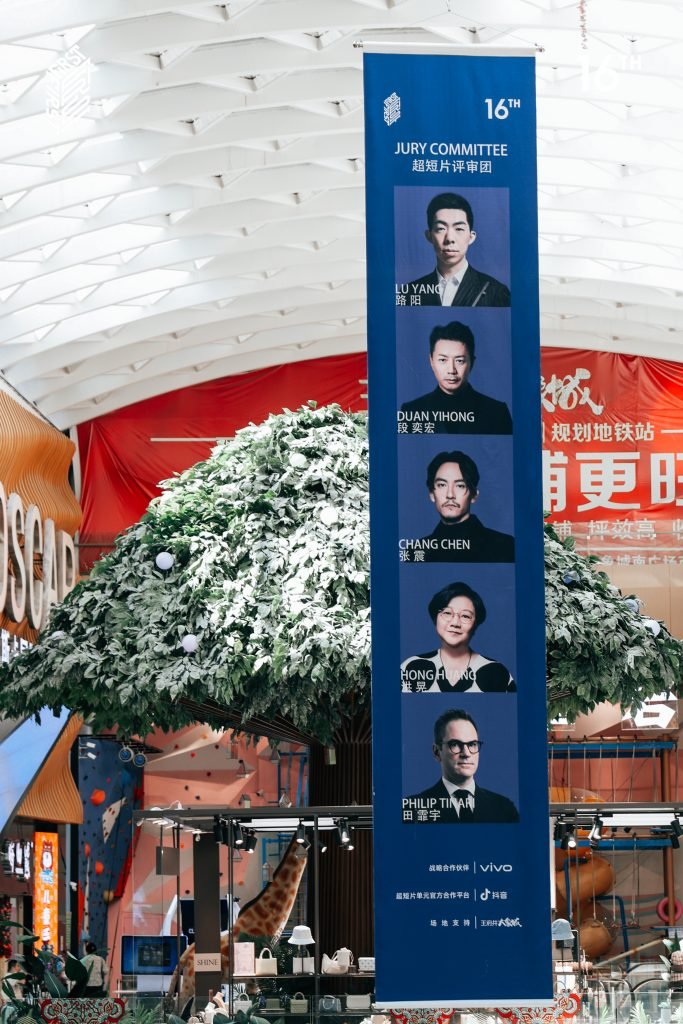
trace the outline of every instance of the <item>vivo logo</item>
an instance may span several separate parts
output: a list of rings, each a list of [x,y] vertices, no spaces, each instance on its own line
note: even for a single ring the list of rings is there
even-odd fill
[[[513,869],[511,864],[496,864],[491,862],[488,864],[480,864],[479,869],[483,872],[504,872],[511,873]]]

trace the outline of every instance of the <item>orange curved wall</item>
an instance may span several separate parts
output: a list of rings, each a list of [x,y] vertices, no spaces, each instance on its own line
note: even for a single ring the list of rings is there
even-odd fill
[[[35,416],[5,392],[0,391],[0,481],[4,487],[6,496],[15,491],[21,498],[25,508],[32,504],[37,506],[43,519],[52,518],[56,528],[73,536],[80,526],[82,515],[80,506],[69,485],[68,474],[75,447],[72,442],[53,426]],[[18,625],[0,612],[0,628],[33,642],[38,634],[24,621]],[[42,571],[37,566],[37,575]]]

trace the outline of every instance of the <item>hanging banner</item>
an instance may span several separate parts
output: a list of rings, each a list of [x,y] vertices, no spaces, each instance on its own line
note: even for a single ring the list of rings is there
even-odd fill
[[[677,552],[683,541],[683,366],[678,363],[623,354],[575,349],[545,348],[542,355],[541,395],[543,411],[544,508],[549,511],[556,529],[563,537],[569,534],[598,554],[605,564],[681,564],[683,557]]]
[[[59,950],[58,921],[58,833],[52,832],[36,831],[34,835],[34,894],[33,911],[34,929],[42,944],[50,945],[55,952]]]
[[[544,1005],[552,996],[549,891],[540,418],[534,61],[532,55],[391,52],[364,47],[366,145],[369,395],[371,490],[376,1002],[389,1007]]]

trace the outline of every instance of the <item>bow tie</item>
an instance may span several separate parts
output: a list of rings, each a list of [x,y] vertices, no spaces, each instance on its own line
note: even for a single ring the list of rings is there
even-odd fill
[[[459,820],[472,815],[474,808],[474,796],[470,791],[462,789],[456,789],[452,794],[451,801],[458,811]]]

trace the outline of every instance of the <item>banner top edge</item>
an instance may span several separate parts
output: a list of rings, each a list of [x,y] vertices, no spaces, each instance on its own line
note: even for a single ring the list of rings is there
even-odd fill
[[[513,57],[534,57],[538,51],[534,46],[506,47],[482,46],[473,47],[444,43],[431,43],[401,42],[396,41],[388,42],[360,38],[354,41],[354,47],[362,49],[364,53],[386,53],[428,55],[444,55],[478,57],[498,57],[502,56]]]

